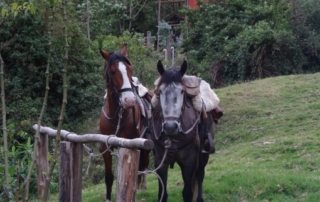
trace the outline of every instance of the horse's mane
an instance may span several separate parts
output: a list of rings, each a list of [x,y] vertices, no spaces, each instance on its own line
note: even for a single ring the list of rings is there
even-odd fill
[[[110,66],[117,61],[125,62],[126,63],[130,65],[131,65],[130,61],[124,56],[119,53],[112,53],[110,57],[108,63],[109,63],[109,67]]]

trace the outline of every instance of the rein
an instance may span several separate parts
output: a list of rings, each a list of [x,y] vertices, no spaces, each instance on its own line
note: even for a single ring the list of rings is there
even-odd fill
[[[196,120],[192,126],[186,131],[181,130],[180,132],[181,132],[185,135],[189,134],[198,124],[200,121],[200,113],[198,113],[198,116]]]
[[[121,121],[123,116],[124,108],[120,106],[120,107],[117,108],[117,111],[114,117],[110,117],[105,110],[105,105],[104,107],[103,105],[101,110],[104,116],[107,120],[114,120],[118,115],[117,128],[116,126],[116,131],[114,135],[116,135],[117,136],[120,129]],[[136,91],[135,91],[131,88],[125,88],[120,90],[119,89],[119,93],[121,93],[129,91],[133,92],[137,98],[138,100],[139,98],[139,97]],[[139,137],[142,138],[145,134],[147,130],[147,127],[140,131]],[[133,111],[133,117],[135,113]],[[105,100],[107,97],[108,96],[105,96]],[[138,126],[136,127],[138,130]],[[140,123],[137,124],[139,125]]]

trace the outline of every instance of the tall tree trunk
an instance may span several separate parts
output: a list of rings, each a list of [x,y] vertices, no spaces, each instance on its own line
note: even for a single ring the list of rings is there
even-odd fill
[[[133,5],[132,0],[130,0],[129,7],[129,21],[128,30],[131,31],[132,24],[133,18],[132,20],[133,15],[132,17],[133,7]]]
[[[0,74],[1,90],[2,116],[2,124],[3,128],[2,129],[3,133],[4,155],[5,176],[4,185],[5,189],[9,189],[9,182],[10,178],[8,170],[9,166],[8,161],[8,137],[6,123],[6,111],[5,94],[4,75],[4,62],[0,51]],[[2,48],[2,46],[0,50],[1,52]]]
[[[63,0],[63,10],[64,28],[64,34],[65,44],[64,51],[65,49],[62,73],[63,84],[63,95],[60,113],[58,120],[57,135],[57,137],[56,138],[58,147],[59,147],[60,139],[60,135],[64,118],[64,115],[67,102],[68,81],[67,74],[67,70],[69,55],[68,33],[67,24],[67,14],[66,10],[67,4],[67,0]]]
[[[49,187],[51,178],[51,174],[52,174],[56,164],[57,164],[57,159],[59,155],[60,151],[60,140],[61,140],[60,136],[61,133],[65,110],[67,102],[67,95],[68,85],[67,74],[67,70],[69,55],[68,32],[67,28],[68,24],[67,13],[67,0],[63,0],[62,2],[63,16],[64,25],[63,26],[64,31],[65,47],[64,46],[65,51],[63,59],[64,60],[63,65],[62,74],[63,84],[62,82],[63,94],[62,101],[59,118],[58,119],[57,133],[56,140],[56,144],[53,156],[55,157],[51,165],[48,173],[47,184],[46,183],[44,194],[43,201],[48,201],[49,195]]]
[[[45,75],[46,79],[46,83],[44,97],[42,106],[38,119],[37,123],[39,127],[35,134],[34,149],[32,155],[32,160],[30,166],[29,164],[28,173],[24,183],[25,185],[25,192],[24,201],[29,201],[29,190],[30,180],[32,172],[32,168],[34,167],[34,164],[38,164],[37,160],[39,155],[39,150],[38,146],[40,141],[40,126],[42,122],[43,117],[47,107],[47,104],[50,87],[49,88],[50,78],[49,76],[50,72],[51,57],[52,45],[52,37],[53,25],[52,20],[54,11],[53,10],[53,6],[51,3],[49,10],[48,23],[47,27],[48,31],[47,30],[48,38],[48,52],[46,70]],[[46,181],[42,188],[38,187],[38,199],[43,200],[41,201],[46,200],[44,192],[45,189],[46,191],[46,186],[49,186],[49,169],[48,172],[44,173],[36,173],[39,175],[44,175],[43,177]],[[46,141],[48,141],[48,138],[46,138]]]
[[[90,0],[87,0],[86,3],[86,21],[87,33],[87,37],[90,41],[91,40],[90,29]]]

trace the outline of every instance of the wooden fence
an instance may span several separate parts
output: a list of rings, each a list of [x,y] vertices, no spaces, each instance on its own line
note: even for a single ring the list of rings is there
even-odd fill
[[[117,165],[116,202],[120,202],[135,201],[136,185],[140,154],[139,149],[151,150],[154,146],[153,141],[141,138],[128,139],[99,134],[90,134],[78,135],[65,130],[61,130],[61,136],[64,140],[60,142],[60,160],[59,183],[59,202],[81,202],[82,178],[82,163],[83,143],[98,142],[107,144],[114,147],[119,147],[118,165]],[[40,139],[37,145],[38,149],[37,162],[37,174],[38,194],[44,194],[44,186],[47,179],[48,167],[48,136],[56,136],[57,130],[47,127],[39,126],[35,124],[32,129],[40,131]]]

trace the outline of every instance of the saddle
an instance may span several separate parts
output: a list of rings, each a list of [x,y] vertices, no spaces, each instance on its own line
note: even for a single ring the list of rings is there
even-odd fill
[[[136,90],[138,100],[137,98],[137,100],[141,109],[142,114],[145,118],[150,119],[152,115],[151,114],[151,106],[150,104],[152,95],[151,94],[147,88],[141,84],[137,77],[132,77],[133,82],[132,83]]]

